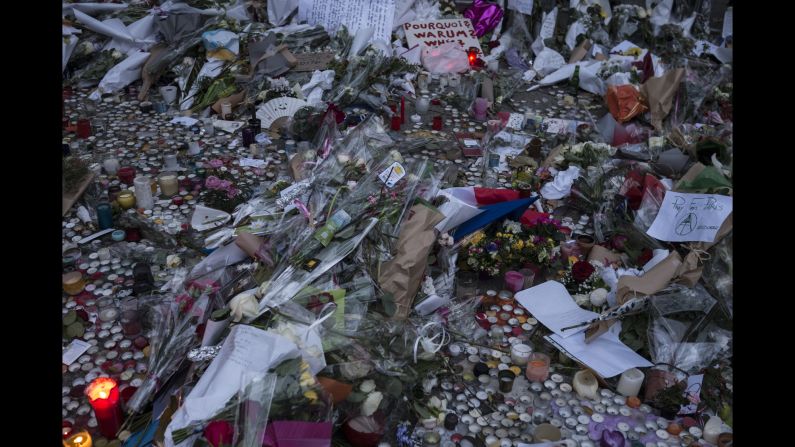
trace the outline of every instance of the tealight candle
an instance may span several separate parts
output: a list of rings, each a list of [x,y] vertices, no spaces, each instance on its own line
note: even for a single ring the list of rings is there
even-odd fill
[[[73,434],[63,440],[64,447],[92,447],[92,441],[91,437],[88,432],[84,430]]]
[[[597,399],[598,383],[593,373],[587,370],[581,370],[575,374],[572,385],[575,391],[581,397],[589,399]]]
[[[166,196],[170,197],[177,194],[179,189],[178,183],[177,176],[173,174],[164,174],[159,177],[159,183],[162,194]]]
[[[523,366],[527,364],[530,357],[532,353],[532,349],[529,345],[523,344],[514,344],[511,348],[511,358],[512,362],[516,365]]]
[[[633,368],[622,373],[616,389],[618,393],[628,397],[637,396],[643,382],[645,376],[638,368]]]

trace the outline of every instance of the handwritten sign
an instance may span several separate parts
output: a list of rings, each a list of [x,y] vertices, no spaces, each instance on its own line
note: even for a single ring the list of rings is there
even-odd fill
[[[360,28],[371,27],[374,31],[371,41],[379,39],[390,43],[395,11],[395,0],[299,0],[297,20],[304,21],[311,25],[321,24],[328,32],[335,34],[341,26],[345,26],[350,34],[354,35]]]
[[[464,50],[468,50],[471,46],[477,48],[479,53],[482,54],[481,48],[473,27],[469,19],[440,19],[435,21],[412,22],[404,23],[403,28],[406,35],[408,47],[411,48],[417,45],[428,48],[435,48],[449,42],[458,43]]]
[[[718,231],[725,220],[732,211],[732,198],[728,196],[709,194],[692,194],[667,191],[659,211],[647,234],[659,240],[673,242],[686,242],[690,241],[713,242]]]

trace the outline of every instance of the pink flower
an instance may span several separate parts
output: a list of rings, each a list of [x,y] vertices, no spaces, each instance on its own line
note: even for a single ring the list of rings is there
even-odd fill
[[[231,187],[227,189],[227,196],[229,199],[233,199],[240,191],[240,190],[233,188],[235,187]]]
[[[205,428],[203,433],[209,444],[214,447],[218,447],[223,444],[229,445],[233,442],[234,429],[231,423],[227,421],[211,421]]]
[[[225,180],[220,180],[220,181],[217,188],[218,189],[228,190],[232,185],[233,184],[229,181]]]
[[[209,161],[209,164],[211,167],[216,169],[222,167],[224,163],[219,159],[214,159]]]
[[[205,186],[208,188],[213,189],[217,189],[220,187],[221,181],[218,177],[214,176],[208,176],[205,182]]]
[[[175,301],[179,304],[179,308],[182,313],[190,311],[193,305],[193,300],[188,294],[183,294],[176,297]]]

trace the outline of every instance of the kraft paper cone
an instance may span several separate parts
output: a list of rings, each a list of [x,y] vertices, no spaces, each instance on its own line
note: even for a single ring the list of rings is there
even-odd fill
[[[645,99],[651,112],[651,122],[657,131],[662,130],[662,122],[671,110],[673,99],[678,89],[685,72],[683,68],[667,71],[663,76],[650,78],[640,87],[641,94]]]
[[[591,247],[587,257],[587,261],[599,261],[603,263],[607,262],[607,264],[617,263],[621,261],[620,255],[619,254],[599,245],[595,245]]]
[[[403,224],[397,244],[398,250],[394,258],[383,264],[379,275],[378,282],[383,290],[393,294],[396,310],[394,319],[405,319],[410,313],[414,299],[420,287],[427,261],[428,255],[433,246],[436,239],[435,226],[444,219],[444,215],[435,209],[423,204],[416,204],[410,210],[409,217]]]
[[[352,391],[353,385],[349,384],[333,379],[325,377],[317,377],[317,379],[320,384],[332,397],[335,404],[337,404],[345,400]]]
[[[563,150],[565,146],[563,145],[559,145],[553,149],[545,159],[542,164],[542,167],[547,168],[551,166],[554,162],[555,157],[557,157]]]
[[[235,244],[241,249],[249,256],[254,259],[258,259],[256,254],[261,245],[265,242],[263,239],[257,236],[250,233],[242,233],[235,239]]]
[[[217,114],[221,114],[221,104],[228,101],[233,109],[243,101],[245,97],[245,92],[240,92],[232,95],[228,97],[222,98],[218,100],[211,106],[212,110],[216,112]]]
[[[567,64],[572,64],[578,62],[584,58],[592,47],[592,43],[590,39],[585,39],[573,50]]]
[[[652,295],[665,288],[674,278],[682,262],[681,256],[675,250],[667,257],[641,276],[639,277],[628,275],[619,277],[616,295],[617,302],[620,306],[636,295]]]

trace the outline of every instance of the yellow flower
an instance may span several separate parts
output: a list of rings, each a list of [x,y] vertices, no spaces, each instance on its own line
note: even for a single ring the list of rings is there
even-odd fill
[[[471,244],[476,245],[486,236],[481,232],[478,232],[473,236],[471,240]]]
[[[575,256],[569,256],[568,259],[569,263],[572,264],[576,263],[578,260],[579,259]]]
[[[306,371],[301,374],[300,379],[300,385],[303,387],[308,387],[314,384],[314,377],[307,371]]]
[[[318,398],[318,397],[317,393],[313,390],[309,390],[303,393],[304,397],[308,399],[312,402],[315,402]]]
[[[637,57],[641,54],[642,50],[641,49],[637,47],[634,47],[624,52],[624,55],[628,56],[632,56]]]
[[[503,237],[503,233],[499,232],[497,232],[496,235],[496,237],[500,238]]]
[[[606,10],[602,9],[599,14],[601,18],[607,18],[607,14]]]

